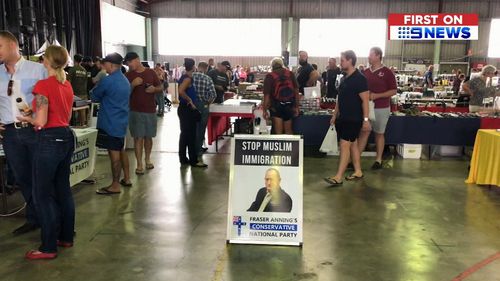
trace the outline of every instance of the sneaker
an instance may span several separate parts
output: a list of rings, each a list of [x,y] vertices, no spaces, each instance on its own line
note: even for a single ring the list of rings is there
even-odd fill
[[[379,170],[383,168],[383,166],[381,162],[375,161],[371,168],[373,170]]]

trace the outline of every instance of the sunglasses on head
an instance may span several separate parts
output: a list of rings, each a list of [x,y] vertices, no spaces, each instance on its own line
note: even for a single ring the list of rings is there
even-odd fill
[[[8,86],[8,90],[7,92],[8,96],[11,96],[13,91],[13,88],[14,80],[9,80]]]

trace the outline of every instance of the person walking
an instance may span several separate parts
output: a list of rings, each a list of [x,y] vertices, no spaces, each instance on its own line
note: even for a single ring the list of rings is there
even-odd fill
[[[155,99],[156,97],[156,102],[158,107],[157,114],[158,117],[164,117],[165,103],[165,98],[163,90],[162,92],[156,94]],[[161,63],[157,63],[155,66],[154,70],[161,84],[164,85],[166,79],[165,72],[161,67]]]
[[[344,175],[348,165],[349,160],[351,157],[355,169],[354,173],[344,179],[349,181],[363,178],[360,161],[360,153],[357,140],[361,130],[366,131],[371,131],[371,126],[368,119],[369,113],[369,93],[367,80],[355,66],[357,58],[353,51],[349,50],[341,53],[341,67],[345,74],[339,87],[339,93],[335,109],[330,123],[335,125],[340,141],[340,159],[337,172],[334,176],[323,179],[332,186],[342,185]]]
[[[70,169],[71,161],[75,147],[75,139],[73,131],[69,128],[69,122],[71,118],[74,93],[64,71],[69,59],[68,51],[62,47],[53,45],[46,48],[44,64],[48,71],[49,78],[37,82],[33,90],[35,98],[32,105],[36,117],[26,116],[18,116],[19,122],[26,122],[32,125],[36,131],[37,148],[33,160],[33,188],[34,200],[39,216],[41,228],[41,245],[38,249],[27,252],[25,256],[28,260],[52,259],[57,257],[57,246],[69,248],[73,246],[75,220],[75,207],[70,184]]]

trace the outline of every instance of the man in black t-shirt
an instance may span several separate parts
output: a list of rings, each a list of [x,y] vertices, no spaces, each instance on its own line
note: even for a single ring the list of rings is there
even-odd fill
[[[314,69],[312,65],[308,63],[308,53],[304,51],[299,51],[299,61],[300,67],[297,72],[297,80],[299,84],[299,92],[304,95],[304,87],[312,87],[316,86],[317,81],[320,76],[318,72]]]
[[[350,158],[351,158],[355,169],[353,174],[345,178],[347,180],[358,180],[363,178],[360,161],[360,153],[357,141],[360,131],[371,131],[371,126],[369,120],[369,95],[367,79],[354,67],[357,59],[355,53],[351,50],[341,53],[341,67],[345,74],[339,86],[339,92],[336,107],[333,113],[331,124],[335,124],[338,135],[340,138],[340,160],[338,170],[336,176],[325,178],[325,181],[332,185],[341,185]]]
[[[228,61],[223,61],[223,62],[217,65],[217,69],[215,69],[211,70],[208,74],[212,79],[214,83],[215,88],[217,95],[217,97],[214,102],[220,104],[224,102],[224,94],[227,90],[229,86],[229,78],[227,74],[227,70],[232,68]]]
[[[336,98],[338,94],[337,88],[336,85],[337,76],[341,74],[340,68],[337,66],[337,62],[335,58],[330,58],[329,61],[328,70],[323,74],[325,74],[323,80],[326,85],[327,89],[327,95],[325,95],[329,98]]]

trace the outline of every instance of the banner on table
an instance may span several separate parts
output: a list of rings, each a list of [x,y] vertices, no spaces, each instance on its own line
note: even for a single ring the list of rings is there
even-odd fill
[[[91,176],[94,170],[95,164],[96,151],[96,147],[97,129],[74,129],[75,134],[76,138],[75,150],[72,157],[71,161],[70,180],[70,185],[73,186],[79,183],[85,179]]]
[[[301,246],[303,239],[303,142],[301,136],[254,135],[234,135],[231,146],[231,163],[227,229],[227,239],[229,243],[252,244],[290,245]]]

